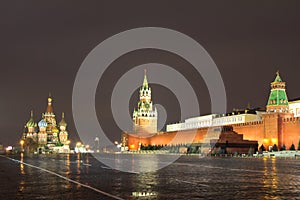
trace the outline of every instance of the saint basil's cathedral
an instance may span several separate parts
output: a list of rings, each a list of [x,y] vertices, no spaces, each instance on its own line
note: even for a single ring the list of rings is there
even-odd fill
[[[29,151],[40,152],[45,152],[45,151],[61,153],[69,153],[70,149],[69,150],[69,145],[70,141],[68,139],[67,124],[64,118],[64,112],[62,115],[61,121],[57,124],[55,115],[53,111],[52,101],[53,100],[50,94],[48,100],[48,104],[45,113],[42,114],[42,118],[37,124],[33,117],[33,111],[31,111],[29,121],[25,124],[22,139],[24,143],[25,150]]]

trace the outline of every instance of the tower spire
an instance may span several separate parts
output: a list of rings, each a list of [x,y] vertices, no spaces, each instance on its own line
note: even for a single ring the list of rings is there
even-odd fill
[[[276,77],[274,81],[275,82],[283,82],[280,76],[279,70],[278,69],[276,73]]]
[[[143,87],[144,89],[148,89],[148,84],[146,72],[147,72],[145,68],[144,71],[144,76]]]

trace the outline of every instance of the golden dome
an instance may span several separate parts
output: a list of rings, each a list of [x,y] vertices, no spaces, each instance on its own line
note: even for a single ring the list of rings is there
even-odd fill
[[[59,121],[59,126],[63,126],[66,127],[67,125],[67,124],[64,119],[64,111],[62,114],[62,118],[60,122]]]
[[[53,133],[59,133],[59,130],[55,127],[53,127],[52,130]]]

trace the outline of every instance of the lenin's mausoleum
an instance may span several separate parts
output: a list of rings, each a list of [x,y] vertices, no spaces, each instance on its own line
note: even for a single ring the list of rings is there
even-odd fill
[[[243,147],[255,147],[263,145],[268,150],[276,144],[279,149],[283,147],[289,148],[292,144],[297,145],[300,139],[300,100],[292,101],[289,102],[286,92],[286,84],[282,80],[278,71],[275,79],[271,84],[271,89],[268,101],[265,110],[254,109],[250,109],[235,111],[229,114],[214,114],[186,119],[185,122],[167,125],[166,132],[157,132],[157,112],[153,105],[151,98],[151,89],[148,84],[145,72],[143,86],[140,89],[140,100],[138,103],[138,107],[133,114],[133,133],[123,132],[121,138],[123,148],[130,150],[139,150],[141,146],[154,145],[158,145],[163,146],[167,145],[198,144],[210,144],[210,147],[224,145],[233,151],[242,151]]]

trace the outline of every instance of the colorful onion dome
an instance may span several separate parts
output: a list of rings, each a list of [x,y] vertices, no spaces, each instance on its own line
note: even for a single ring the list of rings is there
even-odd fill
[[[59,126],[63,126],[66,127],[67,125],[67,124],[64,119],[64,111],[62,114],[62,118],[60,122],[59,121]]]
[[[28,122],[26,124],[27,129],[29,127],[37,127],[37,125],[34,121],[33,116],[33,111],[31,111],[31,116]]]
[[[59,133],[59,130],[55,127],[52,128],[52,133]]]
[[[43,119],[41,120],[40,121],[38,124],[39,127],[47,127],[48,123],[47,125],[47,122]]]

